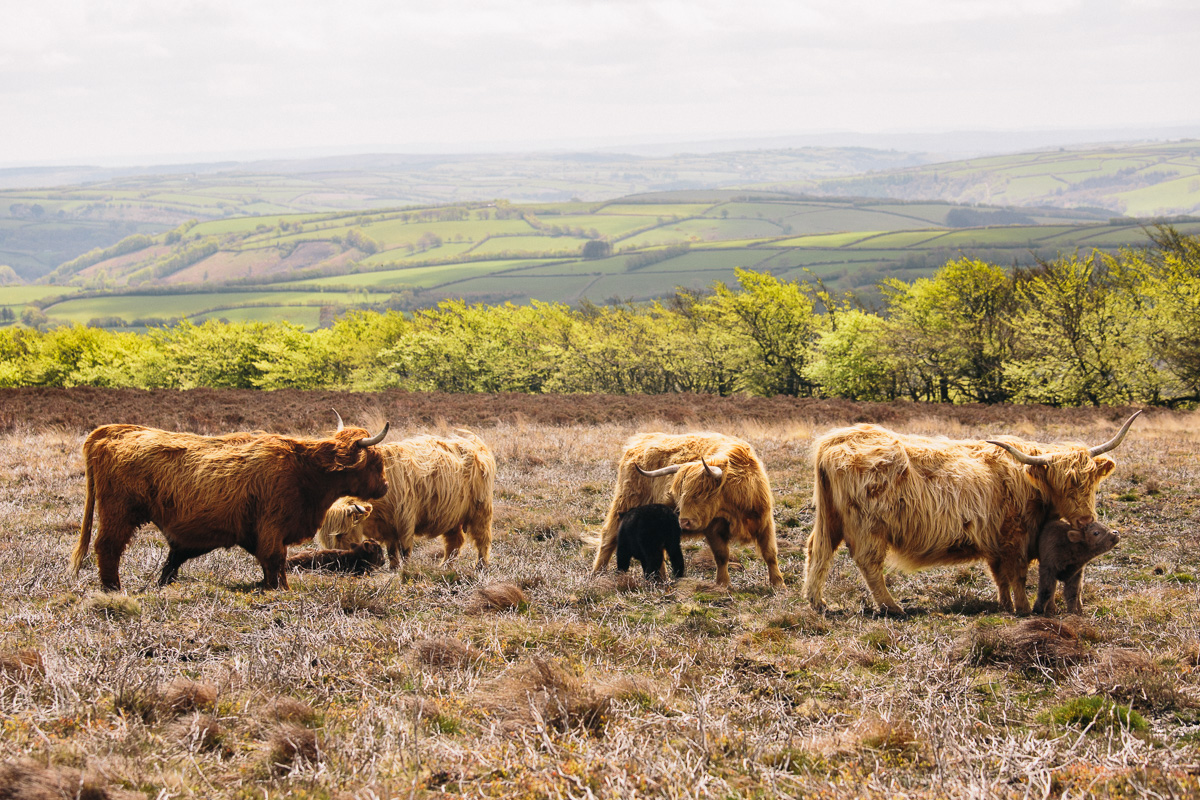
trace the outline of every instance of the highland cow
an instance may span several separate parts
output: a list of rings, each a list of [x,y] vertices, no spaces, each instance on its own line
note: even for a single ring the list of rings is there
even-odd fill
[[[379,543],[371,540],[365,540],[348,549],[308,549],[287,558],[286,565],[289,570],[314,570],[338,572],[360,575],[366,574],[383,565],[385,558],[384,549]]]
[[[717,566],[716,584],[728,587],[729,542],[755,543],[766,565],[771,586],[780,587],[785,583],[779,569],[771,491],[766,471],[751,446],[742,440],[714,432],[688,434],[643,433],[630,438],[621,457],[614,496],[602,528],[600,542],[593,564],[594,573],[604,569],[617,548],[620,514],[626,510],[651,503],[664,503],[676,508],[683,537],[705,537]],[[656,480],[671,475],[670,481]]]
[[[361,541],[361,536],[358,532],[362,523],[373,511],[373,503],[347,498],[340,498],[327,511],[317,535],[317,542],[324,549],[346,549],[352,541]]]
[[[153,522],[168,540],[169,552],[159,580],[160,586],[173,582],[182,563],[216,549],[238,545],[255,556],[262,568],[266,588],[288,588],[284,568],[287,546],[313,537],[326,511],[338,497],[349,495],[375,499],[388,491],[379,447],[388,427],[375,436],[360,428],[344,428],[339,417],[339,430],[325,439],[303,439],[267,434],[236,434],[214,437],[164,431],[132,425],[105,425],[94,430],[84,442],[86,501],[79,539],[70,559],[77,574],[90,548],[93,512],[98,518],[95,552],[102,586],[108,591],[120,591],[119,560],[138,527]]]
[[[903,435],[869,424],[834,430],[818,439],[814,448],[814,526],[808,542],[804,594],[813,608],[824,609],[822,590],[837,547],[845,541],[876,602],[885,612],[904,614],[884,582],[882,567],[888,557],[901,567],[912,568],[985,560],[992,571],[1002,608],[1027,615],[1031,610],[1024,586],[1031,557],[1030,544],[1049,519],[1064,518],[1078,531],[1095,521],[1095,495],[1099,483],[1113,471],[1116,462],[1103,454],[1119,446],[1139,412],[1132,415],[1110,441],[1092,448],[1079,444],[1039,444],[1009,437],[981,442]]]
[[[386,545],[390,567],[396,569],[410,555],[416,536],[444,538],[443,564],[456,558],[464,541],[464,533],[471,538],[477,552],[478,565],[489,563],[493,512],[493,491],[496,468],[494,457],[485,443],[471,431],[460,430],[462,436],[446,437],[421,435],[377,447],[384,461],[389,488],[386,494],[373,502],[372,513],[339,539],[344,544],[353,544],[367,537]]]

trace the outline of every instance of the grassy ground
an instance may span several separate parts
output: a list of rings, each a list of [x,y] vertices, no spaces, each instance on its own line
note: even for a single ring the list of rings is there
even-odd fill
[[[849,796],[898,797],[1193,796],[1200,791],[1200,432],[1196,415],[1156,413],[1136,423],[1100,496],[1101,518],[1123,530],[1122,544],[1087,570],[1084,616],[1026,620],[1000,613],[982,566],[888,575],[895,594],[918,612],[903,620],[871,616],[865,586],[843,550],[828,584],[829,616],[814,615],[800,599],[804,540],[811,526],[809,450],[813,436],[834,425],[879,417],[900,430],[976,438],[1007,432],[1044,440],[1108,438],[1120,411],[914,407],[643,398],[613,398],[619,420],[553,423],[577,406],[582,417],[601,412],[571,398],[495,399],[344,395],[340,408],[391,418],[405,434],[470,424],[491,444],[499,465],[492,567],[477,572],[470,555],[442,568],[437,542],[423,543],[403,570],[356,578],[295,573],[289,592],[261,592],[256,562],[241,550],[216,552],[184,566],[179,584],[161,590],[152,583],[166,553],[157,531],[143,530],[121,563],[128,594],[102,595],[90,560],[77,579],[66,571],[84,502],[80,447],[86,430],[54,394],[0,396],[0,608],[0,797],[40,789],[90,797],[409,797],[442,793],[495,797],[704,797]],[[772,477],[786,591],[769,593],[764,565],[751,550],[734,554],[731,592],[717,591],[707,549],[687,547],[688,578],[666,588],[608,575],[592,578],[588,542],[606,508],[622,443],[633,431],[709,428],[753,442]],[[109,416],[208,432],[221,428],[240,393],[113,393],[107,406],[94,391],[88,403]],[[297,424],[307,403],[324,410],[336,396],[269,393],[248,412],[245,425],[317,434],[320,422]]]

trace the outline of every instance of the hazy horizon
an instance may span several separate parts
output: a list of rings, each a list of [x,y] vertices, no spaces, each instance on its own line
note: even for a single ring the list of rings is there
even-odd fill
[[[320,4],[205,0],[169,6],[145,2],[97,4],[53,0],[11,9],[0,35],[0,98],[9,124],[0,127],[0,165],[137,164],[389,152],[512,152],[831,136],[914,137],[966,132],[1024,133],[1177,129],[1200,133],[1194,35],[1200,28],[1200,6],[1181,0],[990,2],[933,0],[884,6],[862,2],[752,2],[735,8],[713,2],[492,2]]]

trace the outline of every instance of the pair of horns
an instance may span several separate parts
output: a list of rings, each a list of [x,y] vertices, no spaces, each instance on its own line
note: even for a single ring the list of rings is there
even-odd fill
[[[1095,457],[1113,450],[1121,444],[1127,433],[1132,423],[1143,411],[1139,410],[1129,417],[1114,437],[1103,444],[1088,449],[1090,456]],[[1035,456],[1027,454],[1004,442],[992,440],[986,440],[991,444],[998,446],[1010,453],[1019,462],[1029,465],[1049,465],[1052,461],[1054,456],[1046,455],[1039,455]]]
[[[361,446],[372,446],[380,443],[386,436],[390,428],[390,422],[385,422],[384,428],[378,434],[358,440],[357,444]],[[345,427],[344,423],[338,412],[334,408],[333,412],[337,420],[337,425],[336,432],[342,431]]]
[[[684,464],[670,465],[659,469],[647,471],[635,464],[635,467],[640,474],[649,477],[655,477],[674,474],[680,470]],[[700,462],[708,474],[715,479],[720,479],[724,472],[721,468],[707,465],[702,456]]]

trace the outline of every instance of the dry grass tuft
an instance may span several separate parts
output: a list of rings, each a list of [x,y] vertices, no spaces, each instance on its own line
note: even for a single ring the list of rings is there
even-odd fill
[[[525,610],[528,606],[528,599],[520,587],[514,583],[508,582],[500,582],[481,586],[476,589],[467,604],[467,613],[478,613],[491,610],[499,611],[512,610]]]
[[[179,677],[170,682],[162,691],[161,700],[166,709],[179,713],[206,710],[214,706],[217,696],[217,688],[211,684],[191,680],[183,677]]]
[[[0,764],[0,798],[8,800],[127,800],[146,797],[141,794],[106,788],[96,777],[83,774],[77,770],[63,766],[44,766],[28,758],[22,758],[13,762]]]
[[[1088,635],[1086,628],[1082,631],[1069,621],[1043,618],[1032,618],[1010,625],[978,624],[960,639],[955,649],[959,657],[974,665],[1007,664],[1021,668],[1051,667],[1056,668],[1081,662],[1087,655],[1086,639]]]
[[[27,678],[34,675],[44,675],[45,670],[41,654],[38,650],[26,649],[9,654],[0,654],[0,673],[14,677]]]
[[[83,605],[86,610],[99,616],[114,620],[138,617],[142,611],[140,602],[135,598],[119,594],[109,594],[101,592],[92,592],[85,600]]]
[[[354,584],[348,587],[341,592],[339,599],[342,611],[348,615],[354,615],[361,612],[373,617],[387,617],[391,611],[390,603],[376,591],[367,585]]]
[[[826,757],[847,756],[857,754],[865,749],[895,755],[912,755],[918,752],[921,745],[913,726],[903,718],[886,719],[877,714],[867,714],[845,729],[817,739],[813,743],[813,750]]]
[[[316,723],[318,715],[314,709],[308,704],[291,697],[278,697],[266,704],[262,709],[261,717],[264,721],[283,724],[311,725]]]
[[[1087,677],[1094,686],[1094,692],[1101,693],[1119,702],[1145,710],[1158,710],[1174,708],[1181,703],[1181,697],[1174,678],[1163,670],[1147,655],[1138,651],[1121,648],[1105,648],[1099,652],[1089,670]]]
[[[322,750],[321,742],[315,731],[295,723],[284,723],[277,727],[268,741],[269,752],[268,757],[272,770],[278,773],[286,773],[298,765],[318,763]]]
[[[196,713],[189,718],[179,721],[174,728],[175,738],[191,751],[226,750],[225,741],[226,737],[225,732],[219,721],[211,715]]]
[[[482,657],[482,652],[468,644],[449,636],[439,636],[420,640],[414,644],[414,658],[416,662],[427,666],[456,668],[465,666]]]
[[[620,690],[615,687],[604,687],[587,683],[556,661],[535,657],[493,686],[484,707],[500,717],[507,728],[538,728],[559,731],[581,728],[594,735],[602,734],[613,700]]]

